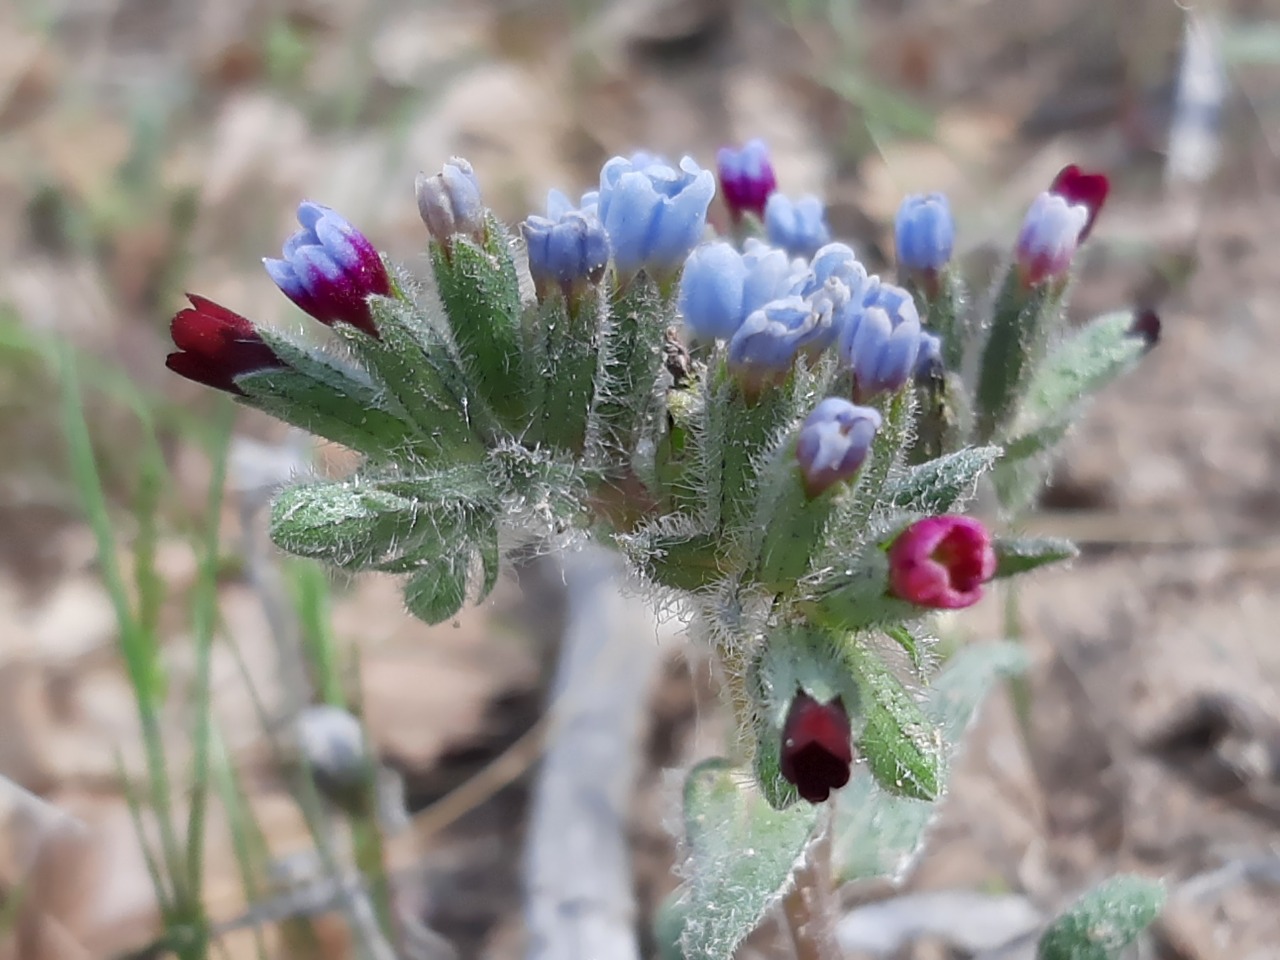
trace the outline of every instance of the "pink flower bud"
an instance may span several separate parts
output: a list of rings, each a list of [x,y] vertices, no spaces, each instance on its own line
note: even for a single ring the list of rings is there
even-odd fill
[[[814,804],[827,800],[832,790],[842,787],[849,781],[852,758],[851,727],[847,713],[840,696],[822,705],[802,690],[797,690],[787,715],[783,730],[779,769],[784,779],[796,786],[801,797]]]
[[[894,540],[888,551],[890,594],[919,606],[944,609],[964,608],[976,603],[982,597],[982,584],[991,579],[996,569],[996,558],[988,532],[978,520],[963,516],[946,515],[927,518],[912,524]]]

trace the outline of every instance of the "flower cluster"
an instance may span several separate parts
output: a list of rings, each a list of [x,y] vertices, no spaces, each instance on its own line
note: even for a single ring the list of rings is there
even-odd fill
[[[861,401],[900,390],[917,371],[937,357],[937,347],[923,328],[914,299],[907,290],[868,274],[850,247],[836,242],[824,245],[808,260],[790,259],[786,251],[749,239],[741,254],[729,243],[718,242],[695,249],[686,262],[680,284],[680,303],[685,324],[697,339],[726,341],[728,366],[750,395],[783,381],[801,357],[813,366],[828,349],[852,376],[854,395]]]
[[[198,295],[173,317],[169,369],[364,454],[370,467],[350,482],[304,484],[281,493],[271,534],[283,548],[342,566],[404,574],[406,605],[425,621],[442,622],[493,586],[504,545],[535,529],[548,537],[573,528],[603,529],[657,588],[683,591],[750,693],[757,779],[770,803],[824,802],[852,778],[855,753],[887,790],[929,800],[937,794],[939,767],[915,700],[863,641],[876,630],[914,649],[914,625],[935,611],[976,604],[989,580],[1070,555],[1057,543],[1006,541],[960,510],[982,481],[1008,516],[1026,506],[1049,438],[1061,436],[1085,390],[1123,371],[1157,340],[1156,315],[1104,317],[1054,356],[1071,263],[1108,196],[1107,178],[1068,166],[1031,205],[993,304],[975,307],[953,255],[957,232],[949,201],[938,193],[907,197],[894,220],[896,273],[891,279],[869,274],[851,246],[833,239],[821,199],[783,195],[763,141],[720,151],[717,172],[641,153],[605,162],[595,188],[574,199],[553,189],[544,210],[519,224],[524,250],[484,204],[479,176],[459,157],[414,185],[436,282],[424,304],[408,294],[371,241],[334,210],[306,201],[296,211],[300,228],[265,269],[287,298],[346,342],[341,352],[273,331]],[[717,180],[732,223],[732,236],[707,236]],[[522,296],[525,265],[536,297]]]

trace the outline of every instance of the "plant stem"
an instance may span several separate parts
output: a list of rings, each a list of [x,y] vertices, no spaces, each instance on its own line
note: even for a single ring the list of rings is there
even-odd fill
[[[831,829],[831,814],[829,809],[823,814],[819,833],[811,843],[793,873],[791,890],[782,899],[782,908],[796,960],[842,960],[835,937],[834,926],[835,907],[831,865],[832,848]]]

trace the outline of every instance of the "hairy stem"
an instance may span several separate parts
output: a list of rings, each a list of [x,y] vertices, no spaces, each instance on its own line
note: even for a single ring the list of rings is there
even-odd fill
[[[830,813],[825,812],[819,834],[810,844],[794,871],[791,888],[782,901],[782,909],[796,960],[840,960],[841,956],[835,936],[835,904],[831,862],[832,848]]]

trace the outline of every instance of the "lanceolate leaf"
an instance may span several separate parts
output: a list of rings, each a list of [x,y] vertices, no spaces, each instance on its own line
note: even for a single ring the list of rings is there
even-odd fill
[[[774,810],[752,786],[750,772],[733,769],[725,760],[710,760],[692,770],[685,787],[686,831],[690,854],[684,928],[679,942],[686,960],[730,960],[738,944],[753,930],[768,907],[778,898],[808,840],[816,819],[816,807],[801,803],[782,811]]]
[[[1165,900],[1165,890],[1160,882],[1137,876],[1123,875],[1111,878],[1084,895],[1054,922],[1040,939],[1037,960],[1120,960],[1123,952],[1158,916]]]
[[[912,468],[905,476],[889,485],[886,494],[894,506],[904,510],[928,514],[937,514],[952,511],[974,492],[978,480],[1001,456],[1001,448],[996,445],[963,449]]]
[[[926,830],[937,810],[935,803],[889,793],[879,785],[869,771],[857,768],[849,785],[838,793],[833,852],[837,877],[844,882],[882,877],[900,878],[925,841]],[[997,679],[1023,671],[1028,659],[1020,646],[1011,642],[968,647],[952,658],[933,683],[921,708],[926,719],[937,727],[943,748],[939,778],[945,786],[948,766],[960,748],[970,720]]]
[[[993,545],[997,557],[996,578],[1004,578],[1033,570],[1039,567],[1075,558],[1079,552],[1075,545],[1065,539],[1044,537],[1040,538],[997,538]]]
[[[1035,433],[1055,424],[1065,423],[1074,416],[1080,403],[1133,367],[1149,347],[1144,337],[1132,333],[1134,318],[1130,310],[1100,316],[1075,333],[1052,352],[1034,373],[1010,436],[1016,438]]]

